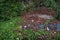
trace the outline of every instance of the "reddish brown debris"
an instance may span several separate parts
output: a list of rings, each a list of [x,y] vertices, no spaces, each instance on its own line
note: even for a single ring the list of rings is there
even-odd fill
[[[56,14],[55,15],[56,12],[50,9],[43,7],[42,6],[39,10],[29,11],[30,12],[24,11],[22,16],[20,17],[24,20],[22,26],[23,30],[24,29],[27,27],[29,29],[38,30],[39,29],[38,24],[41,24],[39,23],[43,24],[44,24],[44,23],[48,18],[47,17],[49,17],[49,16],[54,18]],[[46,19],[45,20],[45,16],[47,16]],[[51,22],[51,23],[55,23],[56,21],[55,22]],[[42,18],[41,16],[42,14]],[[43,18],[43,16],[44,16],[44,17]]]
[[[51,9],[44,7],[40,7],[40,9],[38,10],[32,10],[28,12],[26,11],[23,12],[24,15],[33,14],[43,14],[55,16],[56,14],[56,12]]]

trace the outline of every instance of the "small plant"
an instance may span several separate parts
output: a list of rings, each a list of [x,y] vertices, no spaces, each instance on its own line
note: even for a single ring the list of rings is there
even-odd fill
[[[2,22],[0,25],[0,33],[1,31],[0,36],[0,40],[16,40],[17,36],[18,38],[18,33],[13,31],[17,29],[20,30],[20,25],[22,21],[21,19],[16,17],[17,18],[14,18],[8,21]],[[16,25],[16,23],[17,22],[20,24]]]

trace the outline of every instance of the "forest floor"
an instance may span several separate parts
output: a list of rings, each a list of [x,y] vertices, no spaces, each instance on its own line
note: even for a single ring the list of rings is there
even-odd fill
[[[22,16],[20,17],[23,19],[22,28],[23,30],[30,29],[35,32],[38,30],[41,30],[39,31],[43,30],[47,32],[51,33],[53,34],[48,34],[44,36],[39,35],[38,39],[39,40],[39,37],[41,39],[42,38],[46,38],[47,36],[47,39],[50,35],[52,38],[52,40],[53,40],[55,35],[57,32],[58,31],[60,31],[60,21],[56,20],[54,20],[55,12],[55,11],[45,8],[41,8],[43,9],[32,11],[28,11],[30,12],[24,11]],[[57,27],[56,28],[56,26],[57,26]],[[42,37],[40,37],[40,36],[41,36]]]

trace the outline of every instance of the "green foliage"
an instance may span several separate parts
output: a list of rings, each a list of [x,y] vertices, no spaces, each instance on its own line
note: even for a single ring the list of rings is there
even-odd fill
[[[21,26],[22,20],[21,19],[16,17],[17,18],[12,19],[8,21],[2,22],[0,22],[0,40],[16,40],[17,36],[18,38],[18,33],[13,31],[15,30],[19,30],[20,28],[20,24]],[[17,22],[18,24],[19,25],[16,24]]]
[[[55,36],[55,40],[60,40],[60,33],[57,33]]]
[[[52,32],[47,32],[43,30],[37,30],[36,32],[33,32],[32,30],[26,29],[21,31],[21,36],[19,37],[21,40],[25,40],[26,39],[26,40],[37,40],[38,39],[38,37],[41,37],[42,38],[42,40],[53,40],[52,35],[51,36]],[[54,37],[54,40],[60,40],[60,33],[56,33]],[[46,36],[47,38],[45,38]],[[42,37],[43,37],[43,38]]]
[[[0,4],[0,20],[7,20],[14,17],[21,15],[21,11],[23,10],[23,6],[21,2],[17,1],[16,3],[16,0],[15,1],[11,0],[4,0],[6,1],[1,1]]]
[[[47,34],[45,31],[39,30],[35,32],[29,29],[26,29],[21,31],[21,36],[19,38],[22,40],[22,39],[33,40],[37,40],[38,37],[36,36],[43,36]]]
[[[28,29],[29,30],[24,30],[22,31],[22,35],[23,39],[26,38],[29,40],[36,40],[36,36],[34,32],[33,31]]]
[[[17,33],[15,33],[11,30],[7,29],[8,30],[0,30],[1,34],[0,32],[0,40],[15,40],[17,36]]]
[[[60,6],[59,8],[58,6],[57,11],[56,19],[60,19]]]
[[[56,4],[55,0],[44,0],[44,5],[47,7],[56,8]]]

